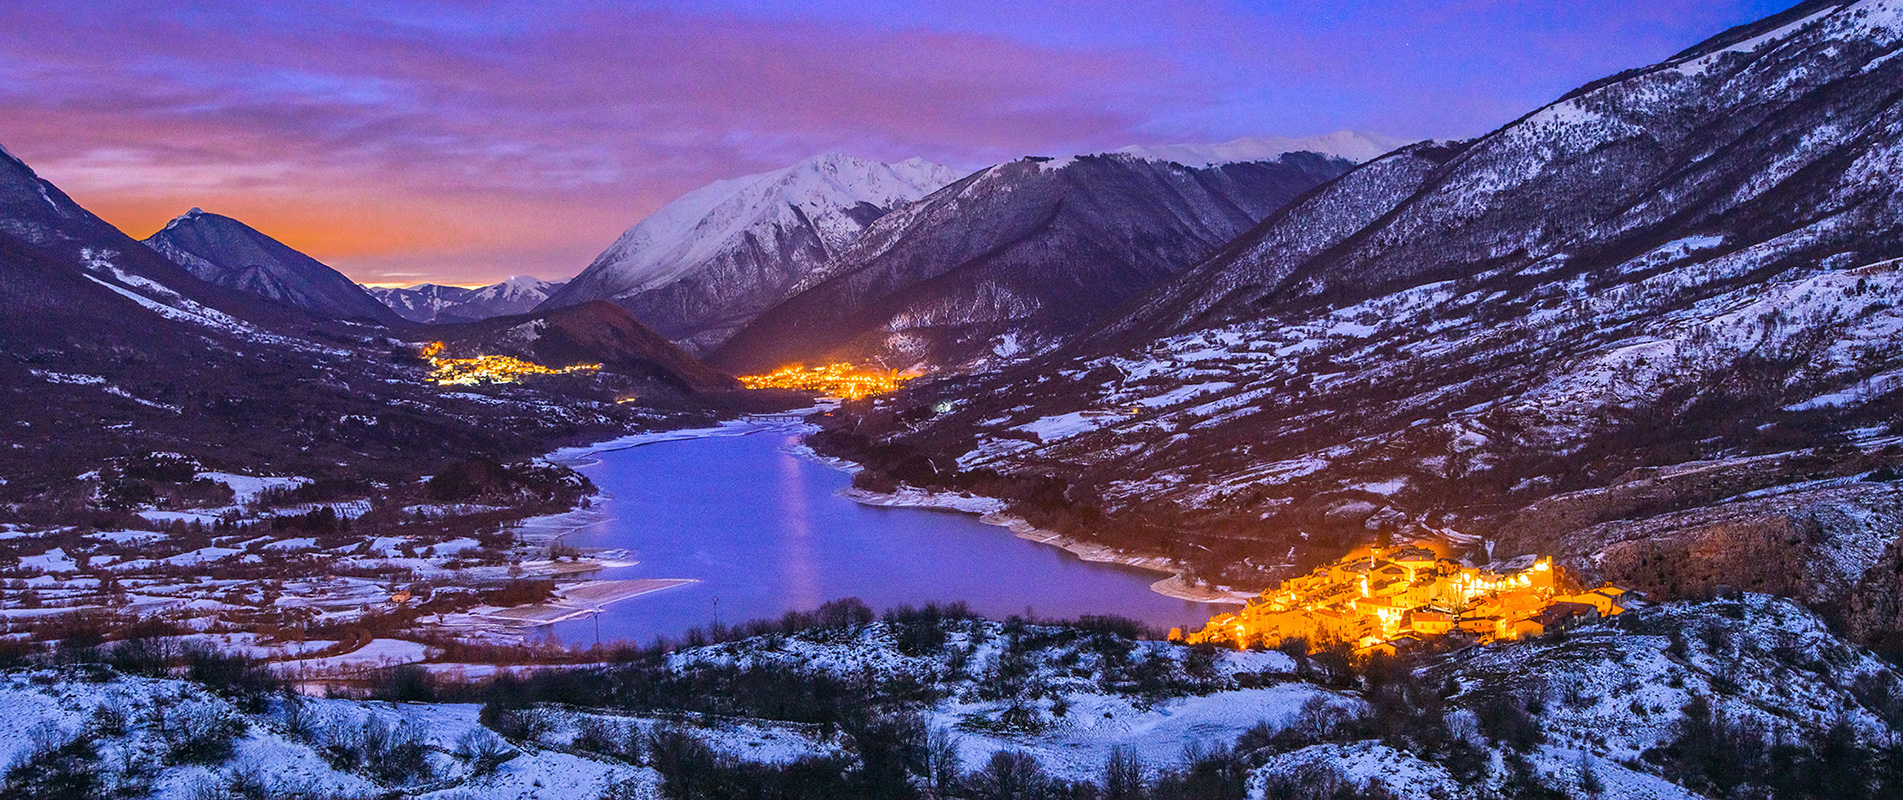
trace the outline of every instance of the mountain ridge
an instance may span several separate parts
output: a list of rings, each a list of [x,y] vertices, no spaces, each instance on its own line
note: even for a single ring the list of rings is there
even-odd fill
[[[530,276],[514,276],[498,283],[475,287],[467,287],[427,283],[404,287],[364,287],[376,298],[409,321],[421,323],[448,323],[477,321],[493,317],[519,314],[531,312],[567,281],[546,281]]]
[[[765,312],[712,355],[715,364],[739,372],[764,371],[797,361],[863,361],[895,368],[950,367],[1042,349],[1088,325],[1094,317],[1174,271],[1204,257],[1284,203],[1348,169],[1349,161],[1296,152],[1268,162],[1248,162],[1201,169],[1119,153],[1059,159],[1033,157],[984,169],[872,224],[848,250],[802,279],[788,299]]]

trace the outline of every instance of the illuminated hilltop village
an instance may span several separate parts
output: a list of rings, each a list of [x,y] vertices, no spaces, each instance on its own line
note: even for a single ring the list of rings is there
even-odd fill
[[[439,385],[474,385],[482,383],[512,383],[525,375],[547,375],[594,371],[601,368],[600,364],[579,365],[557,368],[547,367],[508,356],[488,355],[469,358],[448,358],[441,355],[445,347],[443,342],[432,342],[423,348],[420,355],[430,362],[432,369],[429,379]]]
[[[853,365],[840,363],[814,367],[799,365],[784,367],[770,374],[738,377],[748,389],[772,388],[811,391],[823,395],[851,400],[893,391],[910,379],[893,371],[882,372],[861,370]]]
[[[1461,636],[1484,642],[1540,635],[1585,620],[1622,613],[1626,591],[1610,585],[1584,592],[1548,557],[1539,558],[1523,569],[1501,573],[1462,565],[1422,547],[1412,545],[1352,555],[1285,582],[1255,599],[1238,612],[1213,617],[1204,629],[1182,637],[1188,642],[1275,646],[1285,640],[1298,638],[1313,644],[1335,641],[1352,643],[1361,654],[1403,652],[1434,637]]]

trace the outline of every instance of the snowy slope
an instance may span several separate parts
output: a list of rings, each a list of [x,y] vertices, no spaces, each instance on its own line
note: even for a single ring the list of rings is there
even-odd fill
[[[1399,798],[1451,800],[1522,795],[1527,780],[1572,796],[1692,799],[1670,751],[1695,698],[1732,725],[1755,725],[1764,746],[1777,740],[1785,758],[1808,756],[1833,726],[1869,758],[1891,746],[1903,721],[1903,683],[1884,661],[1837,638],[1822,620],[1781,600],[1747,596],[1638,610],[1552,637],[1427,656],[1413,672],[1358,686],[1279,652],[1198,651],[1062,626],[951,620],[940,645],[903,647],[889,622],[778,634],[676,651],[658,668],[715,688],[738,669],[774,668],[832,676],[855,688],[908,686],[902,709],[947,740],[959,774],[971,776],[1000,751],[1025,752],[1052,778],[1098,783],[1114,749],[1138,759],[1148,782],[1200,753],[1225,752],[1259,797],[1271,781],[1381,782]],[[659,708],[644,708],[638,691],[554,698],[522,709],[507,741],[481,726],[477,705],[273,697],[264,710],[248,711],[194,684],[70,668],[0,671],[0,759],[21,764],[81,738],[93,746],[62,765],[89,767],[122,796],[201,797],[250,785],[256,797],[304,792],[369,797],[388,792],[438,800],[593,797],[614,782],[649,797],[670,766],[645,758],[643,743],[656,729],[672,729],[738,761],[772,764],[855,754],[854,732],[788,718],[688,711],[736,698],[658,697]],[[415,769],[397,772],[365,745],[367,731],[383,744],[415,741],[424,749]],[[1504,700],[1526,708],[1526,726],[1510,741],[1482,718]],[[235,736],[228,755],[189,757],[206,731]],[[834,699],[842,711],[870,711],[852,694]],[[505,758],[477,760],[474,742]],[[17,781],[37,774],[25,768],[7,776]]]
[[[917,159],[889,164],[831,152],[773,172],[719,181],[685,195],[629,229],[588,267],[547,301],[547,308],[573,305],[592,300],[612,300],[667,336],[701,347],[724,339],[732,330],[772,303],[804,275],[850,243],[875,218],[926,195],[959,177],[951,168]]]

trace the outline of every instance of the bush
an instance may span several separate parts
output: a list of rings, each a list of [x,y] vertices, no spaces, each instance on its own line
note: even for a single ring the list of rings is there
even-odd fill
[[[386,785],[402,785],[434,778],[434,769],[429,759],[429,751],[420,731],[408,723],[393,724],[376,715],[369,715],[361,725],[335,724],[324,729],[319,752],[334,768],[367,776]]]
[[[88,732],[72,737],[56,731],[44,731],[35,735],[33,743],[8,769],[4,778],[4,796],[10,800],[86,800],[103,796],[99,755],[94,739]]]
[[[1247,796],[1248,767],[1235,751],[1227,748],[1206,748],[1192,742],[1185,750],[1183,767],[1179,770],[1166,773],[1159,778],[1152,793],[1154,800],[1241,800]]]
[[[1510,694],[1503,694],[1485,699],[1474,709],[1481,732],[1491,741],[1518,752],[1529,752],[1544,740],[1544,734],[1537,718],[1530,714],[1520,699]]]
[[[235,752],[237,738],[249,727],[243,719],[229,712],[212,700],[180,700],[172,702],[160,701],[153,704],[149,718],[149,726],[167,746],[162,760],[168,764],[216,765],[227,761]]]
[[[519,752],[495,735],[480,729],[472,729],[459,737],[453,754],[456,759],[463,762],[471,775],[477,777],[487,776],[496,772],[502,764],[518,756]]]
[[[1263,797],[1267,800],[1397,800],[1397,796],[1376,778],[1364,786],[1345,777],[1330,766],[1319,764],[1307,764],[1296,768],[1278,771],[1263,776]]]
[[[965,785],[972,800],[1034,800],[1044,796],[1051,783],[1041,765],[1034,756],[1020,751],[1002,750],[994,754],[985,767],[967,777]]]
[[[182,649],[186,678],[233,700],[246,711],[256,713],[264,711],[270,696],[285,690],[285,685],[268,667],[264,662],[236,654],[221,652],[207,645],[197,644]]]
[[[437,698],[435,677],[427,668],[414,664],[405,664],[376,673],[376,682],[371,691],[373,698],[401,702],[431,702]]]

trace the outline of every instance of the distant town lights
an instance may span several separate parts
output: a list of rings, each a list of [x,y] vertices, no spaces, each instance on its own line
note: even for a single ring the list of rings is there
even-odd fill
[[[439,385],[475,385],[485,383],[513,383],[525,375],[549,375],[596,371],[602,368],[600,364],[576,365],[558,368],[551,368],[507,356],[488,355],[471,358],[447,358],[440,355],[445,348],[443,342],[431,342],[422,349],[421,356],[430,362],[432,369],[429,380]]]
[[[836,363],[817,367],[798,365],[786,366],[770,374],[739,377],[743,385],[750,389],[774,388],[816,392],[822,395],[852,400],[892,392],[911,378],[898,375],[897,371],[868,371],[851,364]]]

